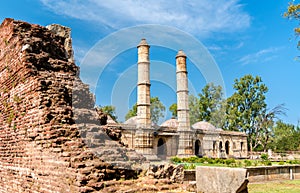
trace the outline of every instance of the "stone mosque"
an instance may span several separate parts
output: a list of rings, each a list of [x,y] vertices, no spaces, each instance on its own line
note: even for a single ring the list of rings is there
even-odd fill
[[[188,101],[188,81],[186,63],[186,54],[180,49],[176,56],[176,69],[177,91],[177,119],[173,118],[166,121],[159,126],[155,126],[151,123],[150,104],[150,75],[149,44],[143,38],[137,47],[138,51],[138,60],[137,64],[138,70],[137,95],[137,116],[132,117],[122,124],[115,123],[110,119],[107,124],[112,126],[117,124],[122,130],[121,142],[130,148],[134,149],[139,153],[145,156],[147,160],[164,160],[173,156],[184,157],[197,156],[201,157],[203,156],[215,158],[247,158],[247,135],[242,132],[226,131],[216,127],[209,123],[204,121],[197,122],[191,126],[190,123]]]

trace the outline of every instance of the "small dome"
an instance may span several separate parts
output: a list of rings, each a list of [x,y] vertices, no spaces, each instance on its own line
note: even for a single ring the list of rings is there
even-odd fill
[[[182,51],[184,50],[179,50],[176,56],[176,58],[179,57],[186,57],[186,54]]]
[[[167,120],[160,125],[162,127],[168,127],[177,128],[178,127],[178,123],[177,119],[173,118],[172,118],[168,120]]]
[[[141,40],[137,47],[143,46],[147,46],[150,47],[145,38],[141,39]]]
[[[199,121],[201,122],[198,122],[192,125],[192,128],[196,129],[207,130],[216,130],[216,127],[209,123],[204,121]]]
[[[137,125],[137,116],[134,116],[130,118],[124,122],[124,124],[133,125]]]

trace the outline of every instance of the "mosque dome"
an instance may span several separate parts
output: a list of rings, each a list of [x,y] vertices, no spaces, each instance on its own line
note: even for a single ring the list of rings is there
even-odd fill
[[[133,125],[137,125],[137,116],[134,116],[130,118],[124,122],[124,124]]]
[[[174,118],[170,118],[172,119],[167,120],[160,125],[162,127],[168,127],[177,128],[178,126],[178,120]]]
[[[196,129],[205,130],[209,130],[213,131],[211,130],[216,130],[216,127],[209,123],[210,122],[203,121],[199,121],[201,122],[198,122],[192,125],[192,128]]]

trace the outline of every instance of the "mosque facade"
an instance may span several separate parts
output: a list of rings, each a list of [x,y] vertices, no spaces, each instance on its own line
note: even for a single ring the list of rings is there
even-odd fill
[[[138,70],[137,95],[137,116],[131,118],[120,125],[122,132],[121,140],[123,144],[143,155],[149,160],[163,160],[174,156],[183,157],[189,157],[195,155],[201,157],[203,156],[215,158],[247,158],[247,136],[244,132],[227,131],[217,128],[208,122],[202,121],[190,125],[188,101],[188,82],[186,62],[186,54],[180,49],[176,56],[177,105],[177,118],[171,118],[158,126],[151,123],[150,104],[150,68],[149,51],[150,47],[144,38],[137,47],[138,51],[138,60],[137,64]]]

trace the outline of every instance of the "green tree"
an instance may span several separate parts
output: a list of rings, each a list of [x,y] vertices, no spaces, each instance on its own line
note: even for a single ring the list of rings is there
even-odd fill
[[[254,126],[255,130],[256,130],[254,144],[252,145],[256,148],[260,148],[265,152],[267,149],[269,144],[272,139],[272,137],[274,134],[274,125],[277,119],[278,121],[280,115],[285,115],[286,107],[285,109],[284,104],[280,104],[275,107],[267,112],[259,116],[258,120]]]
[[[129,120],[128,119],[137,115],[137,104],[135,103],[132,108],[132,109],[129,110],[125,117],[125,120]]]
[[[158,123],[159,119],[164,117],[165,107],[161,102],[158,97],[151,97],[150,100],[150,107],[151,117],[151,121],[156,124]],[[126,121],[127,120],[132,117],[137,115],[137,104],[134,104],[132,108],[132,109],[129,110],[125,117]]]
[[[219,128],[224,128],[224,127],[226,123],[226,99],[222,99],[224,100],[220,101],[217,109],[211,113],[211,117],[210,122],[212,124],[216,127]]]
[[[156,124],[158,123],[159,119],[164,117],[165,107],[161,102],[158,97],[152,97],[150,98],[150,102],[151,106],[150,104],[151,117],[151,121]]]
[[[172,114],[172,117],[177,118],[177,103],[173,103],[169,108],[169,110]]]
[[[197,96],[190,95],[189,98],[190,120],[191,124],[193,124],[199,121],[206,121],[211,123],[218,127],[222,127],[223,126],[225,110],[224,101],[222,97],[223,95],[221,86],[216,86],[212,83],[208,83],[202,90],[202,92],[198,94],[199,98],[195,97]]]
[[[296,128],[294,125],[285,123],[281,121],[277,121],[276,124],[276,125],[273,130],[274,131],[273,136],[272,142],[270,143],[270,147],[275,151],[279,152],[290,151],[300,150],[300,139],[299,141],[300,135],[300,128],[297,126]]]
[[[255,127],[261,116],[266,113],[265,93],[269,90],[266,85],[262,83],[262,79],[258,76],[254,77],[251,75],[245,75],[244,77],[235,80],[235,82],[233,86],[236,91],[232,96],[227,99],[226,118],[226,124],[227,129],[236,131],[240,131],[245,132],[248,136],[248,142],[251,152],[254,147],[255,142],[256,138],[257,128],[259,127]]]
[[[295,4],[292,2],[290,2],[287,10],[284,14],[284,17],[291,19],[296,19],[294,20],[300,21],[300,4]],[[297,28],[294,28],[295,35],[298,36],[300,35],[300,27],[295,27]],[[298,44],[297,46],[298,48],[300,47],[300,43],[298,40]]]
[[[220,86],[216,86],[212,83],[209,83],[203,88],[201,93],[198,94],[199,98],[199,119],[205,121],[210,122],[212,115],[213,114],[217,111],[219,111],[221,107],[222,97],[223,93],[222,92],[222,87]]]
[[[200,113],[199,104],[199,100],[196,96],[192,95],[189,95],[189,108],[190,124],[192,125],[197,122],[200,121]]]
[[[96,108],[100,109],[102,112],[110,116],[113,120],[117,122],[117,118],[115,110],[115,107],[111,105],[106,105],[108,106],[104,106],[96,107]]]

